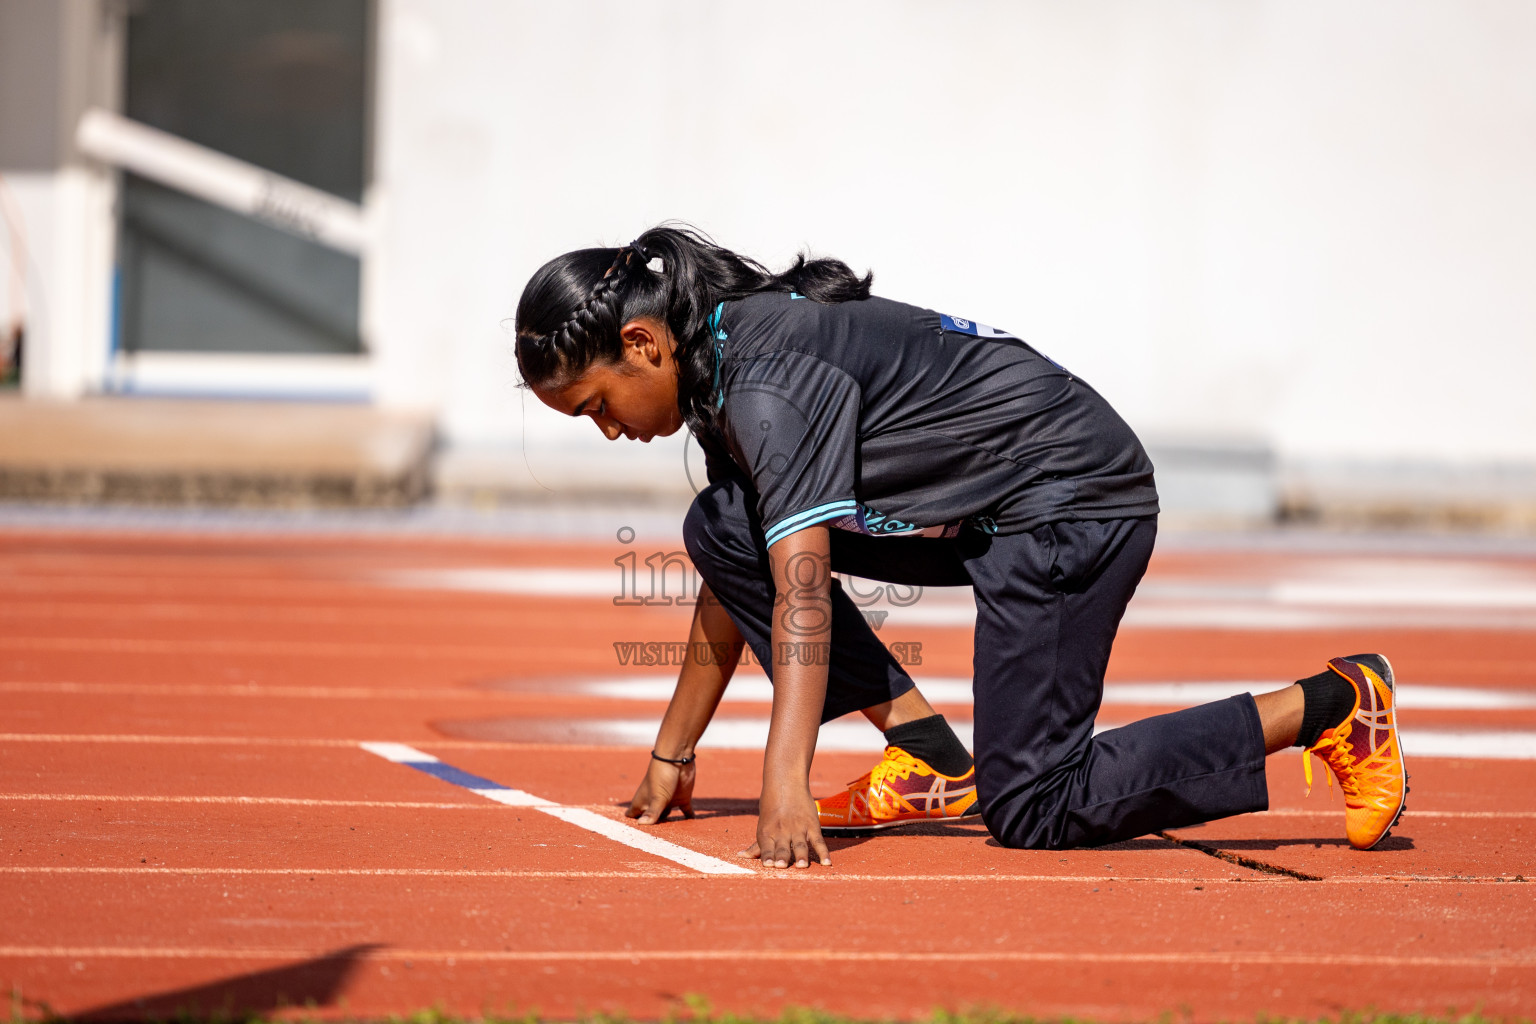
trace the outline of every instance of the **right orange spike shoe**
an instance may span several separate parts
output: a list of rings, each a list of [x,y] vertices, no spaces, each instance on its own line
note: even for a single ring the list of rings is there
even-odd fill
[[[888,745],[881,761],[868,773],[848,785],[847,789],[832,796],[816,799],[821,828],[843,834],[872,832],[921,821],[946,820],[979,816],[974,766],[960,777],[945,776],[899,746]]]
[[[1303,756],[1309,792],[1312,781],[1311,755],[1321,758],[1339,780],[1346,804],[1346,836],[1353,847],[1366,851],[1387,837],[1405,809],[1407,778],[1397,730],[1393,673],[1388,659],[1378,654],[1364,654],[1332,659],[1327,667],[1353,685],[1357,697],[1352,712],[1340,725],[1327,731]]]

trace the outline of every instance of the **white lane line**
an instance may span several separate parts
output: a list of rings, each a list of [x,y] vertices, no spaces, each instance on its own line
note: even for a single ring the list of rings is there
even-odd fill
[[[430,740],[432,746],[448,749],[497,750],[605,751],[617,747],[649,748],[657,726],[653,719],[595,719],[573,722],[566,720],[550,724],[572,729],[580,738],[579,743],[531,738],[527,741],[463,740]],[[1498,731],[1411,729],[1402,731],[1405,750],[1412,756],[1472,759],[1536,759],[1536,731]],[[363,740],[235,736],[179,736],[135,734],[0,733],[0,742],[164,744],[168,745],[356,748]],[[761,751],[766,744],[768,719],[717,719],[698,745],[704,749]],[[878,753],[884,747],[880,734],[864,723],[835,721],[822,726],[817,749],[824,752]],[[965,745],[972,746],[972,724],[958,719],[950,723]],[[1124,723],[1101,723],[1096,730],[1100,732]]]
[[[164,696],[181,698],[201,696],[252,698],[362,700],[406,700],[503,701],[524,698],[524,694],[502,689],[485,689],[401,687],[342,687],[180,684],[130,684],[22,681],[0,682],[0,692],[122,696]]]
[[[1137,602],[1142,605],[1163,602],[1229,604],[1240,601],[1261,606],[1339,607],[1389,609],[1408,607],[1435,610],[1536,610],[1536,581],[1530,573],[1491,572],[1479,564],[1445,565],[1401,561],[1359,564],[1358,578],[1334,580],[1292,579],[1232,583],[1228,582],[1155,578],[1143,584]],[[373,580],[391,587],[539,596],[612,597],[626,592],[623,570],[567,567],[520,568],[504,567],[469,567],[444,569],[391,571],[375,574]],[[971,587],[926,588],[914,602],[893,608],[892,618],[938,606],[950,612],[976,614]],[[860,592],[885,586],[878,582],[849,577]],[[1447,575],[1447,567],[1463,571]]]
[[[501,803],[529,807],[636,849],[669,860],[705,874],[756,875],[756,871],[715,858],[664,840],[583,808],[561,806],[539,797],[473,775],[408,746],[395,743],[364,742],[360,747],[394,763],[413,768]]]
[[[1536,731],[1504,730],[1476,730],[1403,729],[1400,737],[1407,756],[1515,760],[1536,759]],[[552,731],[559,729],[580,741],[615,746],[645,747],[654,739],[657,725],[653,718],[612,718],[550,721],[544,724]],[[770,730],[768,717],[738,718],[715,718],[697,745],[702,749],[725,750],[763,750]],[[880,733],[865,722],[837,720],[821,726],[817,743],[818,752],[852,752],[878,754],[885,745]],[[957,719],[949,723],[965,747],[974,749],[973,722]],[[1125,723],[1099,723],[1094,732],[1101,733]],[[544,738],[531,733],[529,738]]]
[[[1260,694],[1289,686],[1292,680],[1113,682],[1104,686],[1103,705],[1186,707],[1218,700],[1244,693]],[[1411,710],[1500,710],[1536,708],[1536,692],[1526,690],[1481,688],[1441,685],[1404,683],[1397,687],[1398,702]],[[565,685],[552,684],[550,694],[572,693],[621,700],[667,701],[671,698],[677,678],[675,673],[577,680]],[[917,678],[918,688],[930,702],[969,705],[973,699],[970,677],[926,677]],[[723,698],[723,703],[772,703],[773,689],[768,679],[752,675],[733,679]]]
[[[387,586],[405,589],[423,589],[533,596],[604,597],[623,596],[625,583],[622,568],[590,569],[554,567],[550,568],[477,568],[391,571],[377,574],[374,580]]]
[[[0,793],[0,802],[45,802],[211,804],[263,806],[289,806],[420,810],[487,811],[496,810],[491,805],[479,802],[452,803],[448,802],[391,801],[214,795],[88,794],[59,793]],[[1439,811],[1414,809],[1407,814],[1413,819],[1536,820],[1536,811]],[[1294,809],[1273,809],[1252,814],[1257,817],[1338,817],[1342,807],[1326,810]]]
[[[458,803],[409,801],[390,801],[213,795],[129,795],[22,793],[0,793],[0,801],[135,803],[261,805],[317,807],[398,809],[467,810],[490,810],[485,803]]]
[[[1387,608],[1411,607],[1430,609],[1506,609],[1536,610],[1536,588],[1527,575],[1524,579],[1490,580],[1474,583],[1443,580],[1417,585],[1399,580],[1376,582],[1338,582],[1282,581],[1270,588],[1268,595],[1276,604],[1302,606]]]
[[[361,748],[394,763],[440,763],[439,759],[407,745],[393,742],[364,741],[359,744]]]
[[[363,741],[356,739],[308,738],[251,736],[220,736],[125,734],[0,733],[0,742],[143,744],[206,746],[247,746],[356,749]],[[612,744],[576,744],[552,742],[508,742],[488,740],[453,740],[433,738],[429,745],[447,749],[480,750],[497,750],[598,751],[608,749]],[[649,746],[649,741],[641,746]]]
[[[1536,732],[1511,730],[1501,731],[1403,729],[1400,734],[1405,757],[1438,757],[1484,759],[1508,759],[1519,760],[1536,759]]]
[[[460,962],[584,962],[607,963],[677,962],[890,963],[951,963],[1146,964],[1281,965],[1327,967],[1457,967],[1485,972],[1491,967],[1526,969],[1536,968],[1536,957],[1504,956],[1404,956],[1334,953],[1215,952],[1192,950],[1153,953],[971,950],[951,952],[889,951],[859,951],[822,949],[543,950],[393,949],[360,950],[352,959],[358,962],[382,961],[443,962],[450,965]],[[0,958],[284,960],[310,960],[329,951],[319,949],[269,948],[114,946],[9,946],[0,946]]]
[[[343,868],[114,867],[0,866],[0,875],[72,875],[85,876],[152,875],[186,877],[240,877],[245,876],[340,877],[487,878],[513,881],[523,879],[614,879],[693,880],[700,876],[677,869],[622,871],[550,871],[509,869]],[[866,882],[881,884],[920,882],[925,883],[962,882],[1039,884],[1056,883],[1105,885],[1119,883],[1214,886],[1220,883],[1294,885],[1297,880],[1280,875],[1191,875],[1177,876],[1101,875],[1035,875],[996,873],[916,874],[845,873],[832,870],[782,870],[763,877],[809,883]],[[1342,875],[1318,879],[1305,884],[1523,884],[1513,872],[1505,875]],[[713,875],[716,879],[738,876]]]
[[[141,867],[116,867],[0,866],[0,875],[15,874],[76,875],[261,876],[346,877],[459,877],[504,879],[601,878],[692,879],[698,877],[680,869],[636,871],[553,871],[505,869],[364,868],[239,868],[217,867]]]
[[[672,860],[687,867],[708,874],[752,875],[757,873],[743,866],[730,863],[657,838],[640,830],[582,808],[572,807],[546,807],[539,810],[559,819],[646,852]]]
[[[676,674],[551,681],[540,688],[439,688],[296,687],[292,686],[127,684],[56,682],[0,682],[0,692],[82,695],[191,697],[198,696],[295,699],[501,701],[550,696],[580,695],[619,700],[666,702],[673,696]],[[1103,700],[1104,705],[1189,706],[1244,693],[1263,693],[1290,685],[1288,681],[1257,680],[1245,681],[1122,682],[1105,684]],[[1398,701],[1415,710],[1502,710],[1536,708],[1536,691],[1406,683],[1398,685]],[[922,677],[918,687],[932,703],[971,704],[971,680],[966,677]],[[772,685],[758,675],[735,678],[721,700],[726,703],[772,703]]]
[[[1536,819],[1536,811],[1438,811],[1413,809],[1405,811],[1405,819],[1437,818],[1442,819]],[[1331,810],[1289,809],[1274,809],[1253,813],[1257,817],[1335,817],[1342,813],[1343,807],[1337,806]]]
[[[1109,683],[1104,688],[1104,703],[1120,705],[1147,705],[1192,706],[1246,693],[1258,694],[1284,688],[1290,681],[1220,682]],[[1407,683],[1396,686],[1397,702],[1411,712],[1418,710],[1507,710],[1536,708],[1536,693],[1530,690],[1498,689]]]
[[[639,871],[550,871],[510,869],[356,868],[329,869],[271,868],[104,866],[65,867],[47,866],[0,866],[0,874],[93,875],[249,876],[436,877],[533,878],[627,878],[694,879],[699,876],[678,869]],[[1189,875],[1184,877],[1109,875],[933,874],[893,874],[842,873],[820,870],[782,871],[768,877],[788,877],[824,881],[976,881],[1105,883],[1112,882],[1152,882],[1184,884],[1236,879],[1226,876]],[[1295,881],[1280,875],[1242,880],[1288,882]]]
[[[77,743],[165,744],[172,745],[213,746],[227,745],[244,746],[355,748],[360,741],[352,740],[317,738],[128,734],[89,734],[15,733],[0,733],[0,742]]]

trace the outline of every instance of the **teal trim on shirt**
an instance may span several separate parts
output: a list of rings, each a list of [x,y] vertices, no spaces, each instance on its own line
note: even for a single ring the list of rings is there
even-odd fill
[[[852,499],[845,499],[827,503],[799,512],[780,521],[764,534],[769,547],[784,537],[821,522],[857,512],[858,502]]]
[[[724,396],[720,384],[721,365],[723,358],[723,349],[720,343],[728,339],[727,334],[721,328],[724,304],[722,300],[716,307],[708,319],[708,327],[715,337],[714,350],[714,377],[713,390],[717,395],[716,410],[720,409],[723,404]]]

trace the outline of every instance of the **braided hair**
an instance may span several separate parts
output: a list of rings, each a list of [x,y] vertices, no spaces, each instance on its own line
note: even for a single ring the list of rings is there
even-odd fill
[[[695,435],[713,426],[715,358],[708,319],[718,303],[763,291],[797,292],[816,302],[831,303],[869,298],[872,273],[860,278],[841,260],[800,256],[785,272],[775,275],[758,262],[721,247],[700,232],[685,225],[662,225],[644,232],[626,247],[576,250],[555,258],[539,269],[524,288],[515,316],[516,356],[524,387],[558,391],[581,377],[593,364],[625,366],[620,329],[638,316],[665,321],[676,340],[679,410]]]

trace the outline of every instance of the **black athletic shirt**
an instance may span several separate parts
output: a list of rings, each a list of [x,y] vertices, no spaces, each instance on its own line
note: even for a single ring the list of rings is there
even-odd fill
[[[817,523],[874,535],[954,536],[968,528],[1003,534],[1026,531],[1048,522],[1150,516],[1159,511],[1151,463],[1133,431],[1092,387],[1012,335],[970,321],[880,298],[826,305],[789,293],[772,292],[721,304],[711,321],[716,337],[721,438],[701,438],[711,482],[730,472],[746,478],[755,491],[768,544]]]

